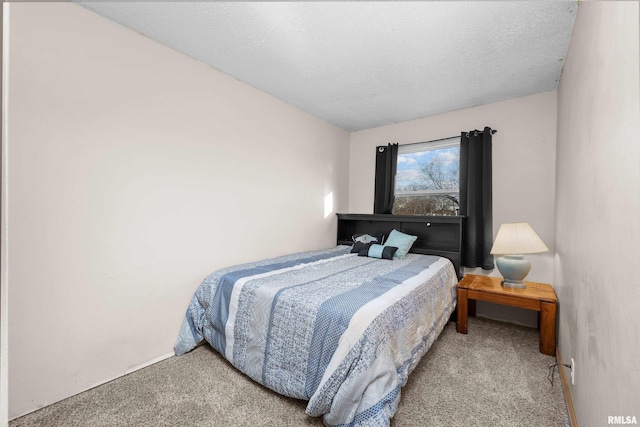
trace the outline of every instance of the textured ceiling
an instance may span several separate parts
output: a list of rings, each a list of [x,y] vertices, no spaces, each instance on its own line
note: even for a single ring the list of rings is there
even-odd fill
[[[437,2],[162,2],[78,2],[84,6],[106,17],[349,131],[359,130],[556,89],[560,76],[578,6],[576,1],[555,1]]]

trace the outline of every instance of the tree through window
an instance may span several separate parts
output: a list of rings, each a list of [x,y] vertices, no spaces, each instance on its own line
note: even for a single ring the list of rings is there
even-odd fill
[[[395,180],[395,199],[393,213],[409,215],[457,215],[459,207],[459,179],[460,137],[415,144],[400,145],[398,150],[397,169]]]

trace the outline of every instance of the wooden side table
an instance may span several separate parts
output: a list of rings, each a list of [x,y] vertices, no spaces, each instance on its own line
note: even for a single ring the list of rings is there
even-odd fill
[[[555,356],[556,344],[555,328],[556,318],[557,298],[553,287],[548,284],[529,282],[525,282],[527,288],[521,289],[515,289],[501,286],[502,278],[468,274],[457,284],[457,329],[459,333],[467,334],[468,324],[469,302],[483,301],[538,311],[539,312],[538,321],[540,332],[540,352],[547,355]]]

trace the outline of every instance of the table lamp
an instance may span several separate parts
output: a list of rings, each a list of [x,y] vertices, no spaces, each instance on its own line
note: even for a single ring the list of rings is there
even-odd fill
[[[525,288],[524,280],[531,268],[531,263],[522,256],[525,254],[540,253],[548,251],[547,247],[544,243],[534,231],[529,224],[525,222],[513,223],[502,224],[499,229],[497,235],[490,253],[503,255],[497,258],[496,263],[498,269],[504,278],[502,285],[506,287],[515,288]]]

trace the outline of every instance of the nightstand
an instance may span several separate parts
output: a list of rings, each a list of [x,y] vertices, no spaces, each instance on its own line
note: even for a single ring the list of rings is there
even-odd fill
[[[483,301],[516,307],[538,311],[538,321],[540,332],[540,352],[547,355],[555,356],[556,344],[555,328],[556,318],[557,298],[553,287],[547,284],[532,282],[525,282],[527,288],[521,289],[515,289],[501,286],[502,278],[468,274],[457,284],[457,329],[459,333],[467,334],[468,324],[469,302]],[[474,306],[471,315],[475,315]]]

